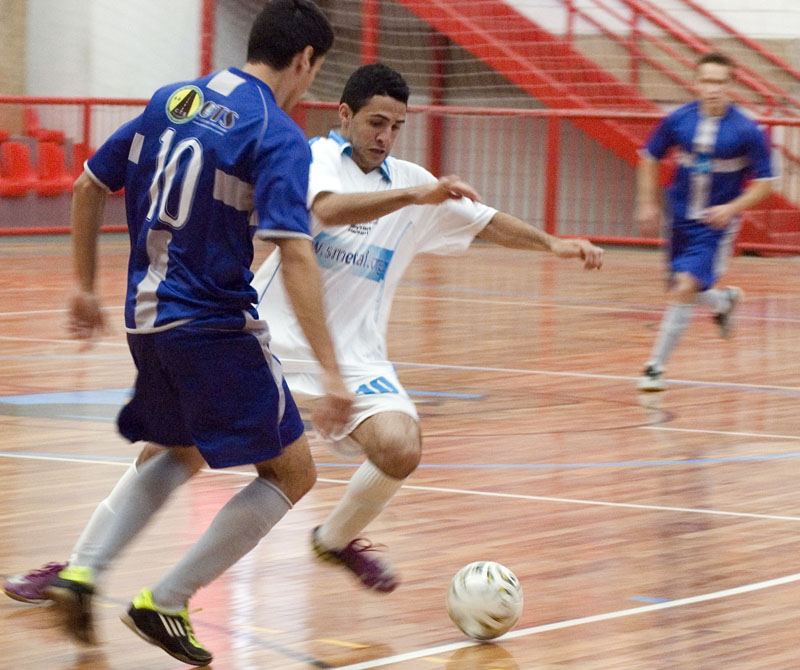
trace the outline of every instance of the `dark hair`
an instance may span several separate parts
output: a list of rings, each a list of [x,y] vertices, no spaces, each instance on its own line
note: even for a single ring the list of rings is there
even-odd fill
[[[719,52],[709,52],[700,57],[697,62],[697,66],[698,68],[703,65],[709,63],[721,65],[727,67],[732,70],[734,69],[734,64],[730,58]]]
[[[343,90],[340,103],[346,103],[355,114],[374,96],[379,95],[391,97],[407,105],[410,92],[407,84],[403,77],[396,71],[381,63],[376,63],[362,66],[355,70],[348,79]]]
[[[255,19],[250,32],[247,50],[247,61],[251,63],[265,63],[278,71],[287,68],[295,55],[310,45],[314,49],[312,63],[331,49],[334,37],[330,23],[322,12],[312,0],[269,0]]]

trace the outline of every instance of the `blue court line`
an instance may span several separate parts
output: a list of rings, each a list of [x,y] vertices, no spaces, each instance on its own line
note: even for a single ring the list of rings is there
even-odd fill
[[[634,596],[627,599],[634,601],[653,603],[669,602],[671,600],[667,598],[654,597],[638,596]]]
[[[39,393],[0,397],[0,403],[19,405],[42,405],[65,404],[86,404],[123,405],[128,399],[131,393],[130,387],[122,388],[97,390],[75,391],[44,393]]]
[[[116,419],[116,417],[99,416],[89,415],[61,414],[57,414],[54,418],[64,419],[81,420],[93,421],[102,422],[114,422]]]
[[[127,401],[132,392],[131,388],[112,389],[42,393],[0,397],[0,403],[20,405],[80,404],[87,404],[122,405]],[[484,398],[484,394],[415,390],[407,391],[410,396],[449,398],[471,400],[479,400]]]
[[[485,398],[485,394],[446,392],[412,390],[407,390],[408,396],[433,397],[438,397],[462,399],[475,400],[480,400]]]
[[[94,461],[99,460],[131,463],[135,460],[136,454],[129,457],[120,456],[72,454],[37,453],[0,451],[0,456],[17,457],[46,460],[51,459],[61,459],[68,458],[74,460],[85,460]]]
[[[800,392],[778,389],[759,388],[755,387],[730,385],[719,383],[698,382],[679,380],[665,380],[668,385],[695,387],[712,387],[716,389],[751,392],[764,393],[771,394],[794,397],[800,397]]]

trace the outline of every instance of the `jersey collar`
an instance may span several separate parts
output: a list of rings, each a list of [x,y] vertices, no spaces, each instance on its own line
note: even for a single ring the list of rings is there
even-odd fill
[[[352,158],[352,146],[344,137],[335,130],[331,130],[329,133],[329,138],[335,141],[340,147],[341,153],[342,153]],[[385,159],[378,168],[383,178],[391,184],[392,181],[390,171]]]

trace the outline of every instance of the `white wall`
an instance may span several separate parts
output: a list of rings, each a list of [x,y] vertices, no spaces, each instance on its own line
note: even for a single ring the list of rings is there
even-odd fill
[[[698,0],[698,4],[713,12],[721,19],[737,30],[753,38],[797,39],[800,34],[800,0]],[[565,31],[567,16],[565,3],[560,0],[507,0],[515,8],[549,31],[560,34]],[[688,10],[682,0],[660,0],[656,5],[705,37],[715,37],[722,34],[719,29],[692,10]],[[598,9],[593,0],[573,0],[575,6],[601,21],[605,25],[617,31],[625,29],[623,22],[609,21],[607,13]],[[630,9],[616,0],[605,0],[604,4],[614,9],[626,20],[631,14]],[[593,34],[597,30],[585,21],[578,21],[574,27],[576,33]]]
[[[194,78],[199,72],[200,0],[28,0],[28,39],[26,53],[26,93],[30,95],[111,97],[149,97],[157,87],[171,81]]]

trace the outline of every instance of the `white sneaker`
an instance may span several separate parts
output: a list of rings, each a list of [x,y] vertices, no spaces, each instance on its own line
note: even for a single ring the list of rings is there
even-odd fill
[[[730,307],[726,311],[715,314],[713,318],[719,329],[720,336],[725,339],[729,338],[733,334],[734,326],[733,314],[738,305],[742,300],[744,296],[744,292],[738,287],[729,286],[724,290],[727,292],[730,303]]]
[[[642,375],[639,379],[637,384],[638,390],[649,392],[657,392],[665,390],[666,386],[663,376],[663,370],[658,369],[653,364],[648,364],[644,370]]]

